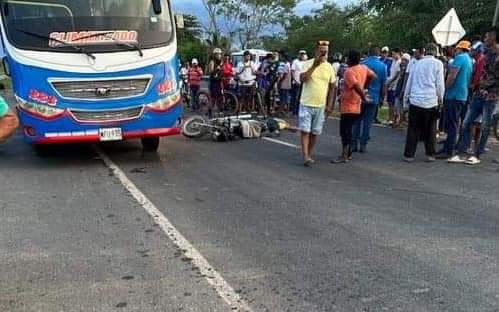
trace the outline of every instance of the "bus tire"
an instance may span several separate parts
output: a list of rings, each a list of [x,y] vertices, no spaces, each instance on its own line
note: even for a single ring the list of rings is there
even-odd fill
[[[46,158],[54,155],[54,147],[50,145],[39,145],[37,144],[32,146],[35,153],[37,157],[42,158]]]
[[[158,150],[160,142],[160,138],[159,137],[155,137],[153,138],[142,138],[141,140],[142,146],[144,151],[149,152],[155,152]]]

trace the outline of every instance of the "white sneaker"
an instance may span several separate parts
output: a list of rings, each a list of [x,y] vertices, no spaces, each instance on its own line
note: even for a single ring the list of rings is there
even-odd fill
[[[454,156],[448,159],[447,160],[448,163],[460,164],[465,163],[466,160],[457,155]]]
[[[478,157],[472,156],[468,158],[465,162],[465,164],[470,165],[477,165],[481,163],[480,159],[476,158]]]

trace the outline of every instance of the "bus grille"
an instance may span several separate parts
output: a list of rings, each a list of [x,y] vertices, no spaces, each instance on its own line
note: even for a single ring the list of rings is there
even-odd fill
[[[97,81],[57,81],[51,82],[55,90],[59,93],[62,98],[71,99],[104,100],[135,97],[145,94],[151,78],[137,78],[135,79],[107,80]]]
[[[121,110],[97,111],[88,111],[72,110],[70,111],[75,120],[79,122],[113,122],[131,120],[139,118],[141,116],[143,108],[141,107],[137,107],[135,108],[129,108]]]

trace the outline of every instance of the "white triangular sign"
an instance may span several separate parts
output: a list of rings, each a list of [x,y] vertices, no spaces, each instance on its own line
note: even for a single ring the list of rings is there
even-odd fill
[[[453,7],[445,16],[435,27],[432,32],[436,42],[444,47],[454,45],[460,41],[466,34],[466,32],[462,25],[456,12]]]

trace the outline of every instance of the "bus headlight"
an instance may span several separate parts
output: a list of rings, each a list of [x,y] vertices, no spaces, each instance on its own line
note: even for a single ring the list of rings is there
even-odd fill
[[[161,96],[168,95],[174,92],[177,88],[176,81],[171,79],[170,80],[166,80],[162,82],[159,83],[156,88],[157,93]]]
[[[52,107],[47,105],[28,102],[16,96],[16,99],[18,103],[19,108],[33,115],[43,118],[55,118],[63,114],[64,114],[64,110],[59,108]]]
[[[153,111],[164,112],[170,109],[176,105],[180,101],[181,95],[180,97],[180,92],[176,92],[176,93],[172,95],[167,97],[161,98],[154,102],[147,105],[147,108]]]

